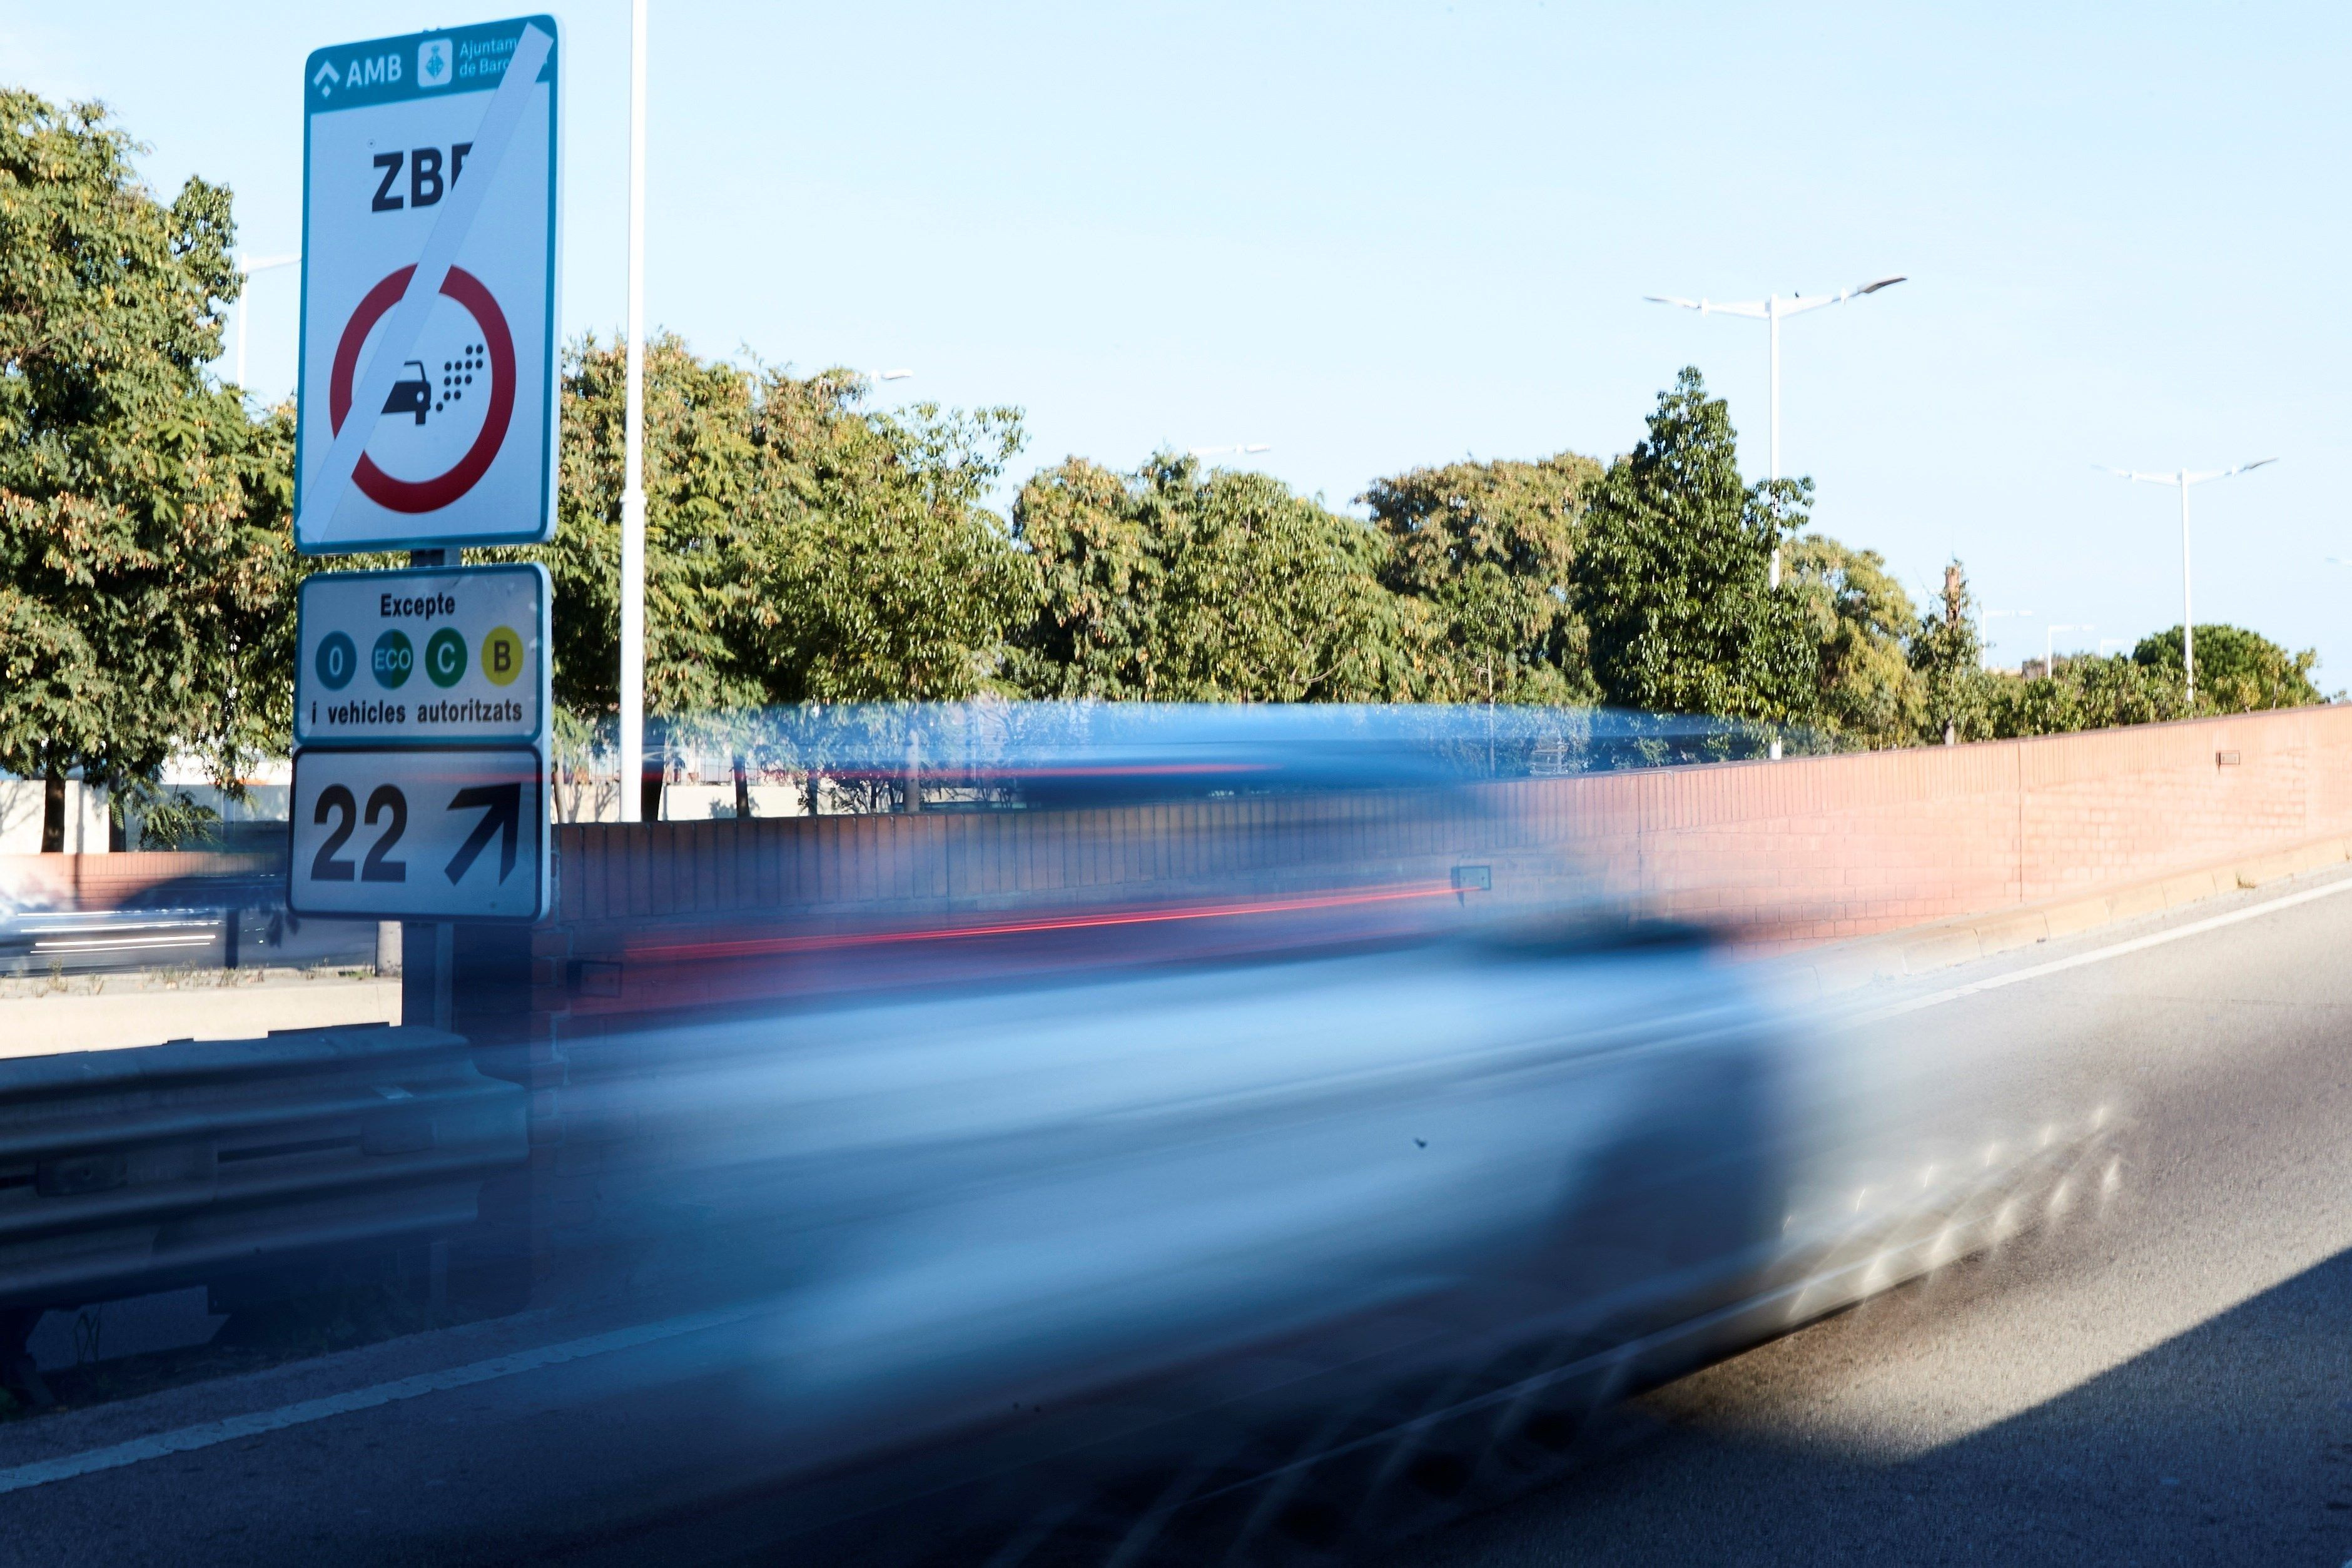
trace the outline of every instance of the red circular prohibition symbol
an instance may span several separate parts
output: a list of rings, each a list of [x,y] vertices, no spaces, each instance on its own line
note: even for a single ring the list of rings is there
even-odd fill
[[[390,510],[411,515],[437,510],[458,500],[482,477],[497,456],[509,423],[515,398],[515,356],[510,332],[497,302],[481,281],[464,269],[451,267],[439,292],[467,308],[482,329],[491,372],[491,399],[479,434],[461,459],[444,474],[423,481],[404,481],[386,475],[363,453],[353,472],[353,482],[372,499]],[[330,410],[331,429],[339,433],[350,408],[359,352],[369,331],[401,298],[415,270],[413,264],[387,276],[362,298],[342,333],[334,357],[330,386]]]

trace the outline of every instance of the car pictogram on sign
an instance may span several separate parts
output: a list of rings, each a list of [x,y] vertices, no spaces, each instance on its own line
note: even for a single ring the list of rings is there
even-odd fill
[[[385,414],[413,413],[415,425],[424,426],[432,402],[432,389],[425,376],[423,361],[410,359],[404,363],[416,371],[415,378],[396,381],[381,412]]]

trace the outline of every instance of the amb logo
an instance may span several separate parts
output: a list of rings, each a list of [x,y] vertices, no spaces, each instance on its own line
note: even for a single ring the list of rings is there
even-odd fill
[[[323,61],[311,79],[322,98],[331,98],[338,86],[349,90],[373,86],[397,85],[403,78],[403,61],[398,54],[381,56],[352,58],[341,71],[338,71],[332,61]]]

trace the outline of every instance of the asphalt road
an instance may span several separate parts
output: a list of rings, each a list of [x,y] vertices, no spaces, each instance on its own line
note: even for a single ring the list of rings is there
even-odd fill
[[[1957,1266],[1634,1401],[1607,1457],[1530,1496],[1409,1545],[1394,1560],[1435,1568],[1535,1568],[1540,1564],[2155,1563],[2341,1564],[2352,1558],[2352,894],[1924,1009],[1895,1021],[1926,1036],[1971,1037],[2008,1061],[1999,1091],[2025,1104],[2112,1093],[2130,1111],[2137,1157],[2110,1214]],[[2065,945],[2078,953],[2276,897],[2267,891]],[[2063,954],[2045,946],[1999,967],[2036,967]]]
[[[1938,976],[1873,999],[1913,1008],[1876,1024],[1890,1051],[1972,1065],[1946,1098],[2021,1118],[2106,1103],[2128,1120],[2128,1176],[2103,1217],[2084,1213],[1633,1401],[1580,1467],[1511,1501],[1391,1549],[1393,1562],[1502,1568],[1549,1563],[2341,1563],[2352,1557],[2352,890],[2132,951],[2107,948],[2332,884],[2309,879]],[[0,1563],[772,1560],[746,1519],[776,1460],[742,1369],[770,1328],[759,1318],[660,1317],[641,1301],[446,1332],[0,1428]]]

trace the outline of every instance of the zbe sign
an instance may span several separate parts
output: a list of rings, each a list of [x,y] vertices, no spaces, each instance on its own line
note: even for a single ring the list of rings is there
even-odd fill
[[[555,374],[559,124],[555,21],[539,16],[314,51],[306,67],[304,242],[295,530],[298,548],[310,553],[544,541],[552,532],[558,392]]]

